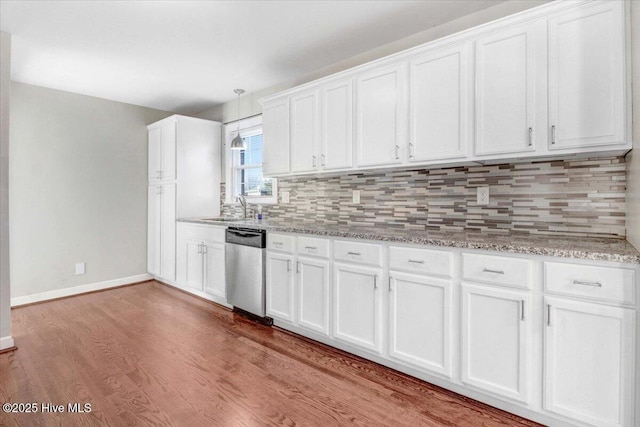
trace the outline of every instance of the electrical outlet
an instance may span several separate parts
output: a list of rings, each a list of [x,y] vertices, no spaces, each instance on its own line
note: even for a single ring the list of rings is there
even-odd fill
[[[478,187],[477,190],[477,204],[480,205],[488,205],[489,203],[489,187]]]
[[[354,204],[359,204],[360,202],[360,190],[353,190],[352,199]]]
[[[80,263],[76,263],[75,267],[75,271],[76,275],[84,275],[86,270],[86,263],[82,262],[78,262]]]
[[[288,191],[282,191],[281,194],[281,202],[285,204],[288,204],[290,201],[290,196]]]

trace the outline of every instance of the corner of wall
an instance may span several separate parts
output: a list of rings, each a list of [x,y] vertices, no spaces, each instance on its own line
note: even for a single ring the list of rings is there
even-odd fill
[[[11,324],[10,287],[9,264],[9,176],[8,172],[9,162],[9,125],[10,103],[10,91],[11,35],[0,31],[0,351],[14,346]]]

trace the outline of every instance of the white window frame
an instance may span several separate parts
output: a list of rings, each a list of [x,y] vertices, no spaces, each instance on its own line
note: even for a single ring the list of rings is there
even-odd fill
[[[239,133],[242,137],[253,135],[262,131],[262,114],[237,121],[228,123],[224,126],[225,138],[225,178],[225,204],[239,204],[237,197],[239,192],[234,171],[237,162],[239,158],[239,152],[230,149],[232,139]],[[264,196],[247,197],[247,202],[253,204],[277,204],[277,196],[278,192],[277,179],[273,178],[272,183],[273,195],[268,197]]]

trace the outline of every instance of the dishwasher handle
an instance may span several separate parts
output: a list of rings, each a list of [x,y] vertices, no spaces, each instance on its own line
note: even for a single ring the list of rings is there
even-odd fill
[[[258,230],[238,228],[227,228],[225,235],[225,242],[240,245],[261,248],[261,249],[266,247],[266,234],[264,230]]]

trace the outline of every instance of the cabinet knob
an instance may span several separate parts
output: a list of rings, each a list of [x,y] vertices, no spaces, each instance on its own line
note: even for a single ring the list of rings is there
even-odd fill
[[[401,148],[397,145],[395,145],[395,159],[399,159],[399,148]]]
[[[317,167],[316,157],[314,154],[312,157],[312,165],[314,168]]]
[[[555,144],[556,142],[556,127],[557,126],[553,125],[551,127],[552,138],[551,139],[551,144]]]
[[[532,136],[533,131],[532,127],[529,127],[528,130],[528,146],[532,146],[533,145]]]

